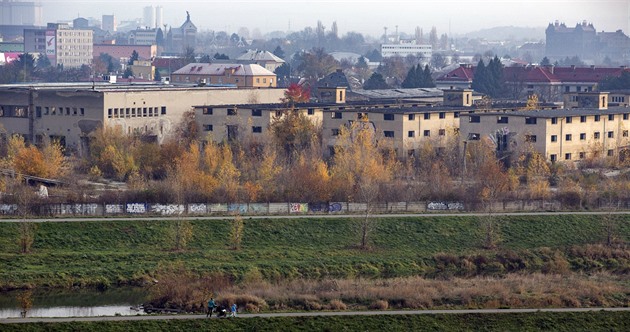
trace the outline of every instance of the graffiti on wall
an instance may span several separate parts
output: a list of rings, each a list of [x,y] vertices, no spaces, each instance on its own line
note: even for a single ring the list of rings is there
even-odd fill
[[[191,214],[206,214],[208,211],[206,204],[189,204],[188,207],[188,213]]]
[[[124,213],[124,210],[122,205],[118,204],[106,204],[105,207],[105,213],[108,214],[120,214]]]
[[[132,214],[143,214],[147,212],[146,205],[143,203],[127,203],[126,206],[126,212]]]
[[[290,203],[290,207],[289,212],[292,213],[307,213],[308,211],[308,203]]]
[[[250,203],[249,206],[249,212],[252,213],[263,214],[268,212],[267,204],[261,203]]]
[[[181,204],[165,204],[167,205],[159,204],[153,204],[151,207],[151,211],[162,215],[179,215],[184,213],[185,211],[185,206]],[[143,212],[139,212],[137,213],[141,213]]]
[[[0,214],[14,214],[16,213],[18,209],[17,204],[0,204]]]
[[[427,209],[430,210],[462,210],[464,209],[464,205],[462,203],[456,202],[429,202],[427,205]]]
[[[315,212],[340,212],[344,209],[342,203],[338,203],[336,202],[332,203],[328,203],[324,202],[325,203],[309,203],[308,206],[310,211]]]
[[[247,204],[231,203],[232,204],[228,204],[228,212],[233,213],[243,214],[247,213],[248,209],[248,208]]]

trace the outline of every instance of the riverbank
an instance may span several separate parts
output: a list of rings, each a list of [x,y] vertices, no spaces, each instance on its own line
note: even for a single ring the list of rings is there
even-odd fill
[[[422,331],[429,330],[452,331],[537,331],[545,330],[562,331],[630,331],[630,312],[619,312],[597,311],[595,312],[555,312],[509,313],[492,314],[488,313],[467,314],[377,315],[293,317],[217,319],[189,319],[155,320],[150,317],[145,320],[128,321],[34,323],[5,324],[1,325],[3,331],[9,332],[70,331],[192,331],[208,330],[215,331],[321,331],[325,330],[338,331]]]
[[[0,289],[33,288],[91,288],[104,289],[126,285],[147,285],[155,282],[158,270],[179,264],[197,276],[219,274],[236,283],[254,277],[269,281],[336,278],[387,278],[420,276],[428,278],[448,279],[453,277],[502,276],[512,273],[604,273],[623,274],[630,271],[630,252],[624,244],[630,242],[630,216],[622,215],[609,216],[563,215],[533,216],[496,216],[492,217],[492,246],[488,246],[488,220],[484,217],[443,217],[374,219],[371,223],[367,250],[360,249],[360,219],[275,219],[245,220],[239,250],[232,250],[230,239],[231,223],[227,220],[197,220],[188,222],[192,236],[183,249],[173,250],[174,221],[122,221],[100,220],[73,222],[40,223],[36,228],[31,253],[21,255],[17,241],[20,231],[18,222],[0,224]],[[615,240],[612,246],[605,245],[609,234]]]

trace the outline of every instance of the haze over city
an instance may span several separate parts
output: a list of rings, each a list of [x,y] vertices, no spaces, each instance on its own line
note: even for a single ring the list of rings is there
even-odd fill
[[[114,14],[119,22],[142,17],[143,6],[164,6],[164,23],[177,27],[186,19],[186,11],[190,12],[192,19],[201,30],[214,30],[237,31],[240,27],[257,28],[263,33],[274,31],[298,31],[307,26],[314,26],[319,19],[328,27],[336,20],[340,32],[356,31],[377,37],[383,35],[383,27],[388,27],[392,32],[397,25],[400,31],[410,33],[418,26],[428,28],[435,25],[438,30],[457,35],[477,30],[499,26],[546,27],[548,23],[558,20],[572,26],[585,20],[592,23],[598,30],[613,31],[620,29],[627,33],[629,29],[630,15],[630,2],[626,0],[582,1],[557,0],[553,1],[440,1],[430,0],[408,1],[368,1],[346,0],[340,2],[332,1],[288,1],[284,0],[264,1],[203,1],[199,0],[185,1],[162,0],[140,1],[91,1],[45,0],[44,4],[44,21],[49,22],[74,19],[78,16],[100,18],[102,14]]]

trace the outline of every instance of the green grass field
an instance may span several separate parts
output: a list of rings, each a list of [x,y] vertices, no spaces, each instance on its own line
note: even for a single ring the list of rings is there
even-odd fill
[[[380,316],[311,317],[287,318],[252,318],[197,320],[93,322],[48,323],[14,324],[0,325],[0,330],[7,332],[16,331],[25,332],[48,331],[122,331],[166,331],[170,332],[179,331],[568,331],[572,332],[585,331],[630,331],[630,312],[548,313],[539,313],[521,314],[463,314]]]
[[[167,239],[172,221],[101,221],[41,223],[38,227],[32,253],[20,255],[18,245],[18,223],[0,223],[0,287],[6,289],[24,287],[106,287],[137,282],[151,275],[160,266],[182,261],[188,269],[202,273],[220,271],[238,280],[255,268],[267,279],[341,277],[388,277],[421,275],[430,277],[441,276],[499,275],[517,271],[542,271],[555,265],[548,263],[560,256],[569,262],[571,271],[605,271],[616,273],[630,272],[630,260],[627,249],[590,251],[587,245],[604,243],[606,235],[601,216],[536,216],[498,217],[500,237],[497,250],[484,250],[482,245],[485,234],[478,217],[389,218],[377,220],[370,236],[372,250],[366,251],[357,249],[359,238],[355,219],[327,219],[317,218],[288,220],[282,219],[246,220],[241,251],[229,250],[229,221],[204,220],[192,222],[194,235],[186,251],[175,252]],[[630,239],[630,216],[615,216],[614,232],[617,238],[627,244]],[[477,263],[475,270],[462,271],[459,262],[466,259]],[[584,252],[575,249],[586,248]]]

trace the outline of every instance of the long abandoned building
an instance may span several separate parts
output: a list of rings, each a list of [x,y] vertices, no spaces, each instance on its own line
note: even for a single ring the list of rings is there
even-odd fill
[[[59,140],[68,152],[82,153],[86,151],[91,135],[97,128],[108,127],[119,127],[123,133],[144,135],[159,143],[173,133],[185,112],[192,111],[194,105],[206,104],[221,105],[225,104],[266,103],[278,103],[284,95],[284,89],[246,89],[166,85],[156,84],[134,85],[99,83],[72,83],[60,84],[0,85],[0,123],[4,135],[20,134],[28,141],[38,144],[51,140]]]
[[[323,154],[332,155],[341,127],[363,120],[382,137],[388,140],[401,158],[416,154],[429,143],[438,150],[454,140],[473,144],[484,137],[492,137],[501,141],[497,146],[498,153],[504,153],[514,147],[530,146],[551,161],[579,160],[595,155],[626,158],[629,143],[630,111],[626,102],[630,97],[630,92],[613,93],[599,92],[573,93],[563,108],[556,104],[538,104],[534,110],[527,110],[524,103],[494,103],[490,105],[477,104],[472,90],[449,89],[442,91],[441,101],[437,101],[435,91],[421,97],[401,100],[375,100],[347,101],[344,87],[321,88],[320,102],[297,104],[293,109],[304,114],[322,129]],[[146,85],[88,84],[37,84],[33,85],[0,85],[0,124],[3,128],[2,135],[20,134],[35,145],[51,140],[59,140],[70,153],[84,154],[95,130],[104,127],[118,127],[123,133],[142,135],[158,143],[162,142],[172,134],[186,112],[193,111],[200,128],[202,139],[210,139],[217,142],[248,139],[264,142],[270,138],[270,125],[289,108],[281,102],[285,91],[281,89],[245,89],[151,84]]]

